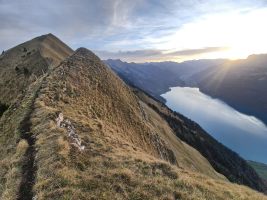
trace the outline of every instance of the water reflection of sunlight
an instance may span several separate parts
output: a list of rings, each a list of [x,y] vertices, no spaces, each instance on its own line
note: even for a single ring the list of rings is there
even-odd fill
[[[170,91],[162,95],[167,101],[167,105],[171,108],[190,118],[198,123],[206,130],[217,139],[223,143],[236,151],[245,157],[253,160],[256,156],[259,160],[267,162],[266,156],[267,152],[266,148],[267,142],[267,128],[265,124],[255,117],[246,115],[237,111],[223,102],[217,99],[214,99],[200,92],[198,88],[178,87],[173,87]]]

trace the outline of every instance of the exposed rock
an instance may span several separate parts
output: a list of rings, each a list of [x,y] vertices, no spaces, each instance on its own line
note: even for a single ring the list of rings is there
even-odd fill
[[[70,140],[70,144],[71,144],[76,147],[81,151],[85,149],[85,147],[86,146],[82,145],[82,142],[75,130],[75,127],[74,127],[69,119],[64,119],[63,113],[59,113],[58,118],[56,118],[57,126],[61,128],[65,128],[67,130],[68,136]]]
[[[142,116],[145,121],[149,120],[148,119],[147,113],[145,111],[143,106],[139,100],[139,104]]]
[[[161,158],[173,164],[176,164],[177,166],[177,161],[174,154],[172,150],[167,147],[168,146],[161,138],[157,133],[152,133],[150,136],[151,141],[153,145],[154,146],[155,146]]]

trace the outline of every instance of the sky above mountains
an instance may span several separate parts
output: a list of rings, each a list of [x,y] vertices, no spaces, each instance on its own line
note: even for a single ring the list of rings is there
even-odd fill
[[[170,60],[177,61],[205,58],[243,58],[250,54],[267,53],[266,37],[267,33],[266,21],[267,17],[267,2],[263,0],[239,0],[235,1],[227,0],[111,0],[48,0],[44,1],[36,0],[0,0],[0,47],[4,50],[37,36],[48,33],[53,33],[69,45],[75,49],[81,46],[94,50],[102,59],[112,58],[138,62]]]

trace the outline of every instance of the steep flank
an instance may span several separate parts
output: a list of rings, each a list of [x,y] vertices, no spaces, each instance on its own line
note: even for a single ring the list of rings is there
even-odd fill
[[[213,171],[210,166],[200,154],[187,145],[178,140],[176,143],[166,144],[175,138],[170,129],[160,116],[137,98],[127,86],[91,52],[85,49],[78,49],[75,53],[54,70],[43,82],[38,97],[35,102],[31,120],[34,134],[36,138],[35,146],[38,150],[36,154],[36,163],[37,169],[34,192],[37,199],[111,199],[160,199],[200,199],[243,199],[241,198],[265,199],[265,197],[247,188],[231,184]],[[206,165],[206,170],[211,172],[210,176],[200,175],[198,167],[201,163]],[[174,153],[176,144],[180,147]],[[175,157],[180,153],[181,158]],[[193,160],[198,156],[197,162]]]
[[[146,117],[146,123],[150,125],[151,129],[157,132],[161,138],[165,141],[167,145],[172,151],[178,163],[176,163],[179,167],[193,171],[202,173],[214,178],[217,179],[227,180],[225,177],[218,173],[213,169],[208,161],[197,151],[186,143],[181,141],[175,134],[171,128],[168,124],[159,114],[143,101],[139,101],[141,105]]]
[[[57,66],[60,62],[73,53],[73,50],[68,46],[60,40],[55,36],[50,33],[50,34],[43,36],[39,37],[38,40],[40,40],[40,51],[43,57],[48,59],[51,63],[52,62],[54,66]]]
[[[217,141],[202,129],[199,125],[183,116],[171,110],[163,104],[156,100],[152,99],[140,90],[136,89],[136,94],[145,102],[166,120],[170,126],[177,136],[179,138],[199,151],[202,155],[208,159],[211,164],[218,172],[222,174],[232,182],[243,184],[260,191],[266,191],[266,186],[264,183],[251,166],[248,165],[246,161],[237,154],[226,147]]]
[[[39,88],[42,81],[42,76],[41,78],[29,86],[29,88],[24,95],[17,99],[15,103],[11,104],[0,119],[0,192],[0,200],[18,199],[29,199],[33,196],[32,189],[34,183],[35,169],[35,156],[34,135],[31,129],[31,114],[33,110],[32,106],[35,100]]]
[[[222,176],[216,173],[205,158],[204,158],[196,151],[189,146],[180,141],[160,116],[139,100],[125,84],[91,52],[82,48],[76,51],[73,56],[64,61],[49,77],[47,82],[49,86],[55,84],[53,87],[49,87],[50,94],[46,93],[50,100],[49,105],[55,106],[60,113],[72,115],[77,111],[82,112],[80,109],[86,109],[86,113],[80,115],[86,117],[87,121],[95,120],[99,120],[103,126],[113,134],[107,136],[112,140],[117,141],[119,150],[115,151],[122,152],[119,146],[125,144],[139,149],[146,153],[165,160],[184,168],[191,169],[211,176],[217,178],[222,178]],[[66,111],[60,110],[61,105],[63,110],[67,107]]]
[[[4,52],[0,57],[0,94],[0,103],[8,105],[12,104],[17,97],[24,94],[28,86],[35,81],[42,75],[46,73],[50,67],[56,66],[64,59],[68,56],[71,55],[73,51],[66,45],[54,36],[51,34],[47,34],[49,35],[44,35],[19,45]]]
[[[232,184],[214,170],[206,159],[197,151],[177,138],[172,129],[162,115],[154,111],[145,100],[135,95],[129,87],[125,84],[91,52],[81,47],[74,54],[63,61],[58,66],[50,65],[50,70],[40,74],[33,82],[25,82],[24,92],[20,95],[8,97],[13,101],[0,119],[0,200],[23,199],[36,199],[40,200],[51,199],[79,199],[83,200],[92,199],[127,199],[131,200],[142,199],[180,199],[184,200],[189,199],[195,200],[202,199],[249,199],[262,200],[267,199],[264,195],[243,186]],[[36,65],[35,70],[42,69],[41,65]],[[57,54],[57,50],[51,51],[50,55]],[[54,43],[52,38],[50,47]],[[42,36],[39,40],[45,41]]]
[[[71,54],[72,50],[54,36],[52,34],[48,34],[24,43],[4,52],[0,57],[0,146],[0,199],[32,199],[33,195],[32,190],[35,180],[35,173],[36,169],[35,160],[35,140],[31,125],[31,114],[33,110],[33,104],[37,95],[40,85],[44,76],[46,76],[48,71],[60,63],[63,59]]]

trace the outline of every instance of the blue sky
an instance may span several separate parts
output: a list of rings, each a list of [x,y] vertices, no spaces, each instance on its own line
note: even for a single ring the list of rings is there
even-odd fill
[[[113,58],[121,58],[122,60],[139,62],[169,60],[179,61],[191,59],[224,57],[233,58],[245,57],[252,53],[267,53],[267,46],[264,42],[267,34],[267,28],[265,28],[265,21],[267,17],[267,3],[263,0],[241,0],[237,1],[223,0],[110,0],[48,0],[44,1],[36,0],[0,0],[0,48],[6,49],[37,36],[48,33],[52,33],[60,38],[74,49],[82,46],[94,50],[102,59]]]

